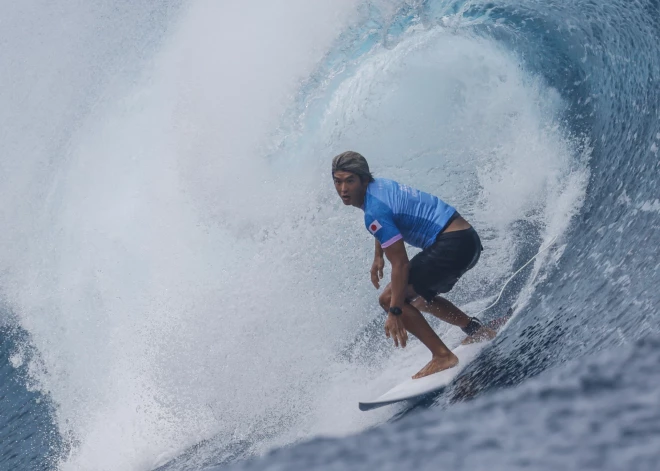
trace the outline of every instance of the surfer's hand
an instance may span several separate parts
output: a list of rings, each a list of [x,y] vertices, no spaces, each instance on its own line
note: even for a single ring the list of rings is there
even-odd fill
[[[376,289],[380,287],[379,282],[383,277],[384,259],[381,255],[381,257],[375,257],[371,269],[371,280]]]
[[[400,316],[396,316],[390,313],[387,318],[385,324],[385,329],[386,337],[389,338],[391,337],[394,341],[396,347],[398,347],[400,342],[402,348],[405,348],[407,343],[408,338],[406,329]]]

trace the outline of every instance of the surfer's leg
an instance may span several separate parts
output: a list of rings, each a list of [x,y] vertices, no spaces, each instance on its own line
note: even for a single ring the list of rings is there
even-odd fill
[[[442,320],[451,324],[465,329],[472,319],[448,300],[440,296],[436,296],[431,302],[428,302],[420,296],[413,301],[413,305],[421,311],[430,313]],[[493,339],[496,335],[496,331],[488,326],[483,325],[478,330],[467,337],[462,343],[466,344]]]
[[[401,319],[407,331],[419,339],[432,353],[432,360],[421,370],[412,378],[418,378],[450,368],[458,364],[458,359],[447,347],[431,327],[419,310],[409,303],[405,303],[402,309]],[[381,295],[379,299],[381,306],[387,312],[390,306],[391,294],[390,286],[388,285]]]
[[[470,323],[470,317],[468,316],[456,306],[448,300],[440,296],[436,296],[431,302],[427,302],[423,297],[418,296],[412,303],[418,310],[432,314],[436,317],[446,322],[459,327],[464,328]]]
[[[476,264],[480,257],[481,251],[481,243],[476,231],[472,228],[442,234],[438,236],[435,243],[413,257],[410,263],[409,281],[419,295],[413,302],[414,306],[421,311],[430,313],[442,320],[465,329],[472,319],[452,303],[438,294],[450,292],[462,276]]]
[[[419,294],[412,302],[415,307],[421,311],[430,313],[444,321],[462,328],[468,335],[466,343],[491,339],[496,335],[495,331],[474,321],[452,303],[438,294],[450,292],[456,283],[468,270],[474,267],[479,260],[482,248],[479,237],[474,228],[440,234],[434,244],[413,257],[409,274],[409,281],[414,287],[415,292]]]

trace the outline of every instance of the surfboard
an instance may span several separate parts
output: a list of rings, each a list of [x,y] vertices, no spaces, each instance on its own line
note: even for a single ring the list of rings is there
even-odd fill
[[[459,346],[452,351],[459,359],[458,365],[452,368],[418,379],[409,379],[395,386],[383,394],[374,399],[367,400],[359,402],[359,410],[366,411],[403,401],[412,400],[419,398],[428,394],[440,391],[450,384],[470,362],[476,358],[483,348],[493,340]],[[498,330],[505,324],[509,317],[509,316],[497,319],[487,324],[491,328]]]

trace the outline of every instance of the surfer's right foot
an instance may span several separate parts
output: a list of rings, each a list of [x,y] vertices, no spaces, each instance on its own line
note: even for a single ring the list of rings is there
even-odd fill
[[[415,375],[411,378],[417,379],[451,368],[457,365],[459,362],[458,358],[453,353],[449,352],[449,354],[440,356],[438,355],[434,355],[431,361]]]

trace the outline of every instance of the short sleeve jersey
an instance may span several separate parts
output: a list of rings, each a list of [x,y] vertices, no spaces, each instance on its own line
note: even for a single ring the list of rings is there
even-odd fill
[[[433,244],[437,236],[444,228],[456,210],[435,196],[388,179],[377,178],[368,185],[363,207],[366,227],[376,238],[384,249],[402,239],[407,243],[413,246],[424,249]]]

